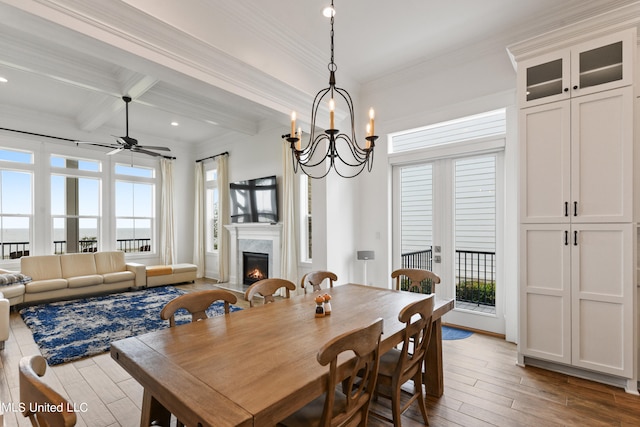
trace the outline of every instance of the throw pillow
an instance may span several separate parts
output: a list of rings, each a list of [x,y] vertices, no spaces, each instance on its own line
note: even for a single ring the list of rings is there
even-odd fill
[[[16,284],[25,284],[31,281],[31,277],[28,276],[21,273],[2,273],[0,276],[0,287],[5,286]]]

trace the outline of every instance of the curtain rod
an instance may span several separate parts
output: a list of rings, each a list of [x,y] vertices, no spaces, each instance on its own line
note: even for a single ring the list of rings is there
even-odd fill
[[[199,159],[195,161],[196,163],[201,162],[206,160],[215,158],[219,156],[227,155],[228,157],[229,153],[225,151],[225,152],[218,154],[210,156],[205,158]]]

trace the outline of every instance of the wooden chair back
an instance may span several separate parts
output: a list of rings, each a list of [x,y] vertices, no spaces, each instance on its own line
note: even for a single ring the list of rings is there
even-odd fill
[[[170,327],[175,327],[175,312],[179,309],[185,309],[192,315],[192,322],[207,318],[206,310],[216,301],[223,301],[225,314],[230,313],[230,304],[235,304],[238,298],[232,292],[220,289],[192,292],[176,297],[164,306],[160,313],[160,317],[164,320],[169,320]]]
[[[290,298],[290,292],[296,289],[295,284],[288,280],[277,278],[268,278],[256,282],[249,287],[245,292],[245,298],[249,303],[250,307],[254,307],[253,301],[253,297],[258,294],[264,297],[264,304],[275,302],[274,295],[278,290],[284,288],[286,294],[285,298]]]
[[[328,271],[314,271],[304,275],[301,280],[300,286],[306,294],[309,288],[312,288],[311,292],[321,291],[321,285],[323,281],[328,280],[329,288],[333,288],[334,281],[337,281],[337,276],[335,273]]]
[[[329,365],[329,375],[327,379],[326,391],[324,396],[319,397],[279,423],[278,426],[293,427],[300,427],[317,426],[321,427],[350,426],[359,426],[366,427],[368,423],[369,406],[376,386],[380,355],[379,347],[383,325],[383,319],[379,318],[367,326],[352,330],[336,337],[327,342],[319,351],[317,355],[318,362],[324,366]],[[342,368],[338,369],[338,359],[341,354],[349,351],[351,356],[355,356]],[[337,387],[342,383],[342,388]]]
[[[377,391],[375,396],[384,396],[392,401],[392,419],[385,415],[375,412],[374,416],[393,422],[396,427],[401,425],[401,415],[413,402],[417,400],[425,425],[429,425],[424,393],[423,388],[423,367],[430,339],[432,327],[432,317],[435,297],[433,293],[425,299],[409,304],[400,311],[398,319],[406,325],[402,333],[403,340],[401,349],[393,349],[381,356]],[[405,402],[401,404],[401,393],[406,392],[402,387],[409,379],[413,379],[413,391]]]
[[[20,401],[24,406],[22,412],[25,417],[28,417],[31,422],[32,426],[41,427],[66,427],[75,426],[77,419],[73,407],[67,400],[40,379],[46,373],[47,365],[46,360],[40,355],[24,356],[19,363],[19,387]],[[54,407],[62,409],[62,411],[54,411],[45,409]],[[42,412],[31,410],[42,408]]]
[[[440,283],[441,280],[439,276],[429,270],[408,268],[401,269],[398,269],[392,272],[391,277],[396,280],[396,290],[401,290],[401,280],[402,276],[407,277],[410,281],[408,291],[415,291],[416,288],[420,293],[421,287],[421,283],[425,280],[430,280],[432,284],[431,292],[435,294],[435,285]]]
[[[426,299],[412,303],[402,309],[398,316],[398,320],[406,324],[403,334],[403,343],[399,363],[396,370],[399,380],[398,384],[402,384],[415,376],[420,369],[425,358],[431,334],[432,324],[432,316],[434,304],[434,295],[432,294]],[[414,351],[410,353],[410,341]],[[413,320],[416,314],[417,318]]]

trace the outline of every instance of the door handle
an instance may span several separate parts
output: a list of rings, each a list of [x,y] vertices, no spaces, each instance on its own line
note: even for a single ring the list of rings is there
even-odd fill
[[[568,246],[569,245],[568,238],[569,240],[568,234],[570,233],[566,230],[565,229],[564,236],[564,242],[565,246]]]
[[[568,212],[569,210],[568,203],[566,200],[564,203],[564,216],[567,217],[569,216],[569,212]]]
[[[575,217],[579,215],[577,213],[578,209],[578,202],[576,201],[574,201],[574,212],[573,216]]]
[[[574,231],[574,246],[577,246],[578,244],[578,231]]]

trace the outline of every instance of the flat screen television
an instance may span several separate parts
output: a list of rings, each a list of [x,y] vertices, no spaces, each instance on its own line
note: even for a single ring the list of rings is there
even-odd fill
[[[278,192],[276,176],[260,178],[230,183],[231,223],[277,223],[279,219],[278,214]]]

